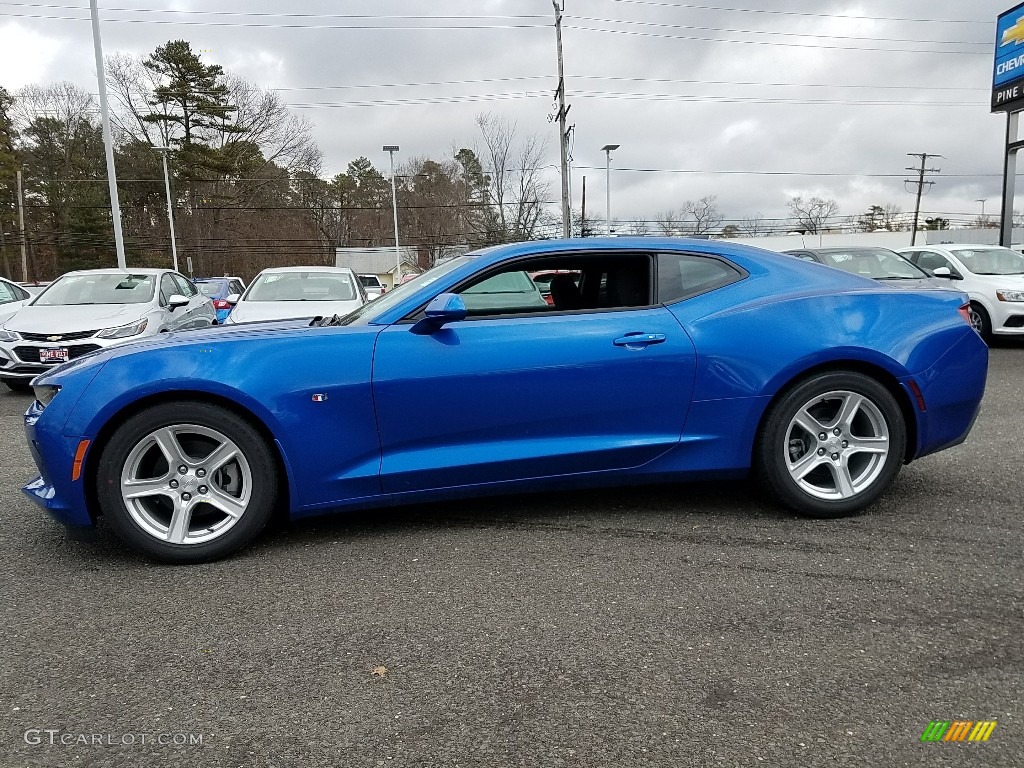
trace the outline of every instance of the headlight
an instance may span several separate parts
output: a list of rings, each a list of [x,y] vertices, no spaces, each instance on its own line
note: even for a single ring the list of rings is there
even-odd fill
[[[11,331],[0,329],[0,342],[14,342],[22,340],[18,333]]]
[[[1018,290],[997,290],[996,293],[997,298],[1001,301],[1008,302],[1024,302],[1024,291]]]
[[[102,330],[95,334],[96,338],[116,339],[121,338],[125,338],[140,334],[147,328],[148,323],[148,319],[144,319],[128,325],[112,328]]]
[[[61,386],[49,384],[42,384],[40,385],[33,385],[32,388],[36,399],[45,409],[60,390]]]

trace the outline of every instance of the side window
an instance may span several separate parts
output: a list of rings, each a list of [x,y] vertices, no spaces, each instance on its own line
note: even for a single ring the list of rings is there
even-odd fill
[[[458,289],[466,305],[469,317],[614,309],[648,306],[652,304],[652,258],[647,254],[616,253],[615,254],[583,253],[540,257],[516,262],[502,270],[490,273]]]
[[[161,276],[160,283],[160,304],[166,307],[170,296],[180,292],[170,274],[165,273]]]
[[[919,251],[914,254],[913,261],[924,270],[930,272],[939,267],[946,267],[952,270],[952,266],[945,257],[937,253],[925,251]]]
[[[19,300],[19,296],[15,292],[13,287],[4,282],[0,282],[0,304],[8,303]]]
[[[665,304],[676,302],[726,285],[741,279],[744,275],[739,269],[714,257],[679,253],[663,253],[658,255],[658,302]]]
[[[244,292],[244,288],[240,282],[235,280],[231,280],[229,284],[229,294],[240,294]]]
[[[197,291],[193,284],[181,275],[176,273],[170,274],[178,289],[177,292],[186,297],[191,297],[196,295]]]

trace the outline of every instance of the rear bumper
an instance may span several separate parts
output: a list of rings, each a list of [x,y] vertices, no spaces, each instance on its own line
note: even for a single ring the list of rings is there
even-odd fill
[[[926,408],[924,412],[918,411],[918,450],[912,458],[918,458],[964,442],[978,417],[987,379],[988,348],[976,333],[972,331],[967,334],[927,370],[913,377],[920,389]],[[915,401],[911,392],[911,403]]]

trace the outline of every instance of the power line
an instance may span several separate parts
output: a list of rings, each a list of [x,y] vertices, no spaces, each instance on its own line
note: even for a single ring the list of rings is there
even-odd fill
[[[906,18],[864,15],[860,14],[834,14],[772,10],[757,8],[742,8],[699,5],[675,2],[668,2],[656,0],[609,0],[616,3],[657,7],[751,14],[758,14],[850,20],[887,21],[923,23],[958,24],[976,24],[991,27],[991,21],[968,19]]]

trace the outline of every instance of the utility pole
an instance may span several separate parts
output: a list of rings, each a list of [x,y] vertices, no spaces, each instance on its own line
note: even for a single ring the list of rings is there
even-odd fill
[[[917,154],[913,153],[906,153],[911,157],[920,158],[921,163],[919,167],[907,167],[906,170],[918,173],[917,180],[905,179],[905,184],[917,186],[915,209],[913,221],[911,246],[916,245],[921,199],[926,187],[930,190],[935,182],[925,180],[925,173],[937,173],[942,170],[938,168],[926,168],[928,158],[944,158],[940,155],[924,153]]]
[[[582,197],[581,212],[580,233],[580,237],[587,237],[586,212],[586,176],[584,175],[582,179]]]
[[[19,226],[21,246],[21,254],[22,280],[26,282],[29,280],[26,247],[27,242],[25,229],[24,208],[24,202],[22,176],[22,171],[19,167],[16,172],[18,200],[19,218]]]
[[[563,233],[564,238],[570,237],[571,217],[569,195],[568,158],[566,119],[569,110],[565,105],[565,88],[563,64],[562,35],[562,14],[564,7],[560,7],[557,0],[552,0],[555,12],[555,24],[557,47],[558,75],[558,87],[556,93],[558,111],[556,116],[559,124],[559,139],[561,174]]]

